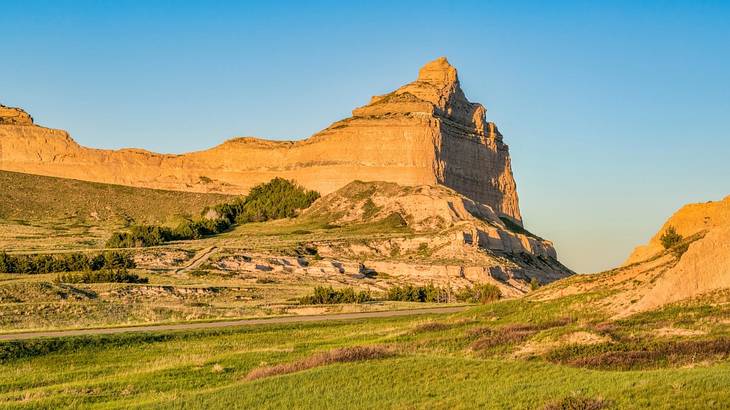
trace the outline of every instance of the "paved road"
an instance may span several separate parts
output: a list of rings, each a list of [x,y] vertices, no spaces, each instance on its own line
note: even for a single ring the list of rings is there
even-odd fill
[[[99,335],[140,332],[176,331],[222,328],[241,326],[268,324],[280,324],[310,322],[375,318],[380,318],[429,314],[443,314],[459,312],[465,310],[468,306],[456,306],[452,307],[425,308],[402,310],[370,312],[317,315],[308,315],[227,321],[177,324],[111,328],[87,329],[6,334],[0,335],[0,341],[18,340],[48,337],[63,337],[87,335]]]

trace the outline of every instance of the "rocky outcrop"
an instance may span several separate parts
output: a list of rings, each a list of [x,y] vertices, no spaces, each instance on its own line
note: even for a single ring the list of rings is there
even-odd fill
[[[690,303],[689,299],[701,299],[703,304],[727,303],[726,295],[730,292],[730,196],[723,200],[686,205],[674,214],[648,243],[637,248],[623,266],[609,271],[591,275],[578,275],[567,281],[558,282],[537,296],[542,299],[550,299],[576,294],[594,294],[593,308],[604,310],[618,317],[624,317],[639,312],[656,309],[674,302]],[[667,249],[662,246],[660,239],[670,225],[683,237],[682,241]]]
[[[404,187],[393,183],[356,181],[320,199],[302,214],[300,218],[313,220],[311,225],[316,225],[315,221],[326,221],[331,225],[355,228],[359,225],[384,229],[390,233],[389,237],[380,239],[377,235],[365,244],[345,242],[347,246],[337,246],[329,240],[326,247],[319,243],[320,254],[355,260],[384,259],[388,264],[399,258],[411,263],[413,258],[428,255],[425,259],[459,261],[483,268],[479,271],[497,281],[508,284],[522,292],[528,290],[530,281],[534,279],[543,284],[572,275],[572,271],[559,263],[552,243],[529,232],[504,217],[500,217],[490,206],[479,203],[443,186],[418,186]],[[392,235],[399,232],[406,235],[400,238]],[[398,268],[383,270],[390,274]]]
[[[201,192],[244,193],[254,185],[278,176],[295,180],[308,188],[327,194],[354,180],[394,182],[403,185],[431,185],[442,184],[471,199],[490,206],[497,214],[522,225],[515,183],[512,174],[508,149],[495,125],[485,121],[486,109],[479,104],[469,102],[461,89],[456,70],[444,57],[427,64],[421,69],[417,80],[389,94],[373,97],[370,103],[353,111],[352,117],[337,122],[308,139],[295,142],[268,141],[252,138],[236,138],[209,150],[179,155],[164,155],[136,149],[102,150],[80,147],[66,132],[33,126],[31,118],[9,112],[0,123],[0,169],[36,174],[142,187]]]
[[[672,257],[674,261],[663,269],[650,270],[653,276],[651,282],[642,293],[637,302],[627,309],[626,313],[648,310],[670,303],[705,294],[717,290],[730,288],[730,195],[723,200],[686,205],[674,214],[648,244],[637,248],[627,261],[627,266],[635,265],[640,266],[646,265],[657,259]],[[673,226],[679,234],[685,238],[686,244],[665,251],[661,244],[660,239],[669,226]]]
[[[0,104],[0,125],[33,125],[33,119],[28,113],[23,110],[19,108],[9,107]]]
[[[660,239],[670,226],[674,227],[679,234],[687,238],[704,231],[708,231],[717,228],[725,226],[730,226],[730,195],[721,201],[711,201],[703,203],[689,204],[684,206],[668,219],[658,232],[650,239],[649,243],[640,246],[635,249],[623,265],[628,265],[640,262],[650,258],[663,251],[664,249],[661,243]]]

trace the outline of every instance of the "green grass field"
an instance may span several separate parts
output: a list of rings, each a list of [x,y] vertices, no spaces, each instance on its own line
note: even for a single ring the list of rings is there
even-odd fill
[[[550,353],[583,346],[619,354],[629,340],[648,352],[658,346],[679,346],[683,343],[700,343],[710,335],[716,340],[728,337],[728,325],[720,323],[728,311],[705,308],[702,301],[693,306],[675,306],[664,312],[647,314],[606,325],[605,318],[581,308],[584,297],[572,297],[550,302],[505,301],[471,309],[458,314],[283,325],[264,325],[225,330],[68,338],[0,343],[0,403],[7,408],[51,408],[74,407],[116,408],[548,408],[724,408],[730,399],[730,364],[726,352],[704,355],[676,350],[664,357],[639,357],[627,354],[619,364],[633,370],[612,370],[612,362],[583,365],[562,364]],[[254,380],[246,376],[253,370],[279,364],[291,365],[336,349],[357,346],[377,346],[390,352],[384,358],[312,364]],[[599,343],[586,345],[557,342],[582,332],[602,337]],[[692,335],[660,335],[659,330],[668,327],[704,330]],[[694,312],[675,321],[677,310]]]

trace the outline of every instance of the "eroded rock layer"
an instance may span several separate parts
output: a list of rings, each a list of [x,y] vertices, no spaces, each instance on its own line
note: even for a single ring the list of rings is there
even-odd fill
[[[495,125],[485,121],[486,110],[482,105],[468,101],[460,87],[456,70],[444,57],[423,66],[417,80],[389,94],[373,97],[369,104],[354,110],[352,117],[337,122],[308,139],[295,142],[268,141],[252,138],[235,138],[209,150],[178,155],[159,154],[137,149],[104,150],[81,147],[66,132],[33,125],[32,119],[22,110],[0,107],[0,169],[36,174],[142,187],[201,192],[244,193],[254,185],[278,176],[292,179],[326,195],[354,180],[394,182],[403,185],[445,185],[467,197],[489,206],[500,215],[509,217],[518,224],[522,223],[508,149]]]

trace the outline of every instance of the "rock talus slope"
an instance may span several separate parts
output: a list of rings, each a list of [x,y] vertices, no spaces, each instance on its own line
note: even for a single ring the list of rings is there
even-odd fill
[[[485,121],[486,110],[482,105],[469,102],[461,89],[456,70],[444,57],[424,65],[417,80],[385,95],[373,97],[370,103],[354,110],[352,117],[336,122],[308,139],[294,142],[269,141],[252,138],[235,138],[209,150],[177,155],[159,154],[137,149],[105,150],[81,147],[64,131],[38,127],[23,110],[0,107],[0,169],[11,171],[141,187],[200,192],[244,193],[253,186],[277,176],[292,179],[323,194],[331,193],[354,180],[392,182],[409,186],[442,184],[471,199],[490,206],[498,215],[508,217],[518,224],[522,223],[508,149],[495,125]]]

